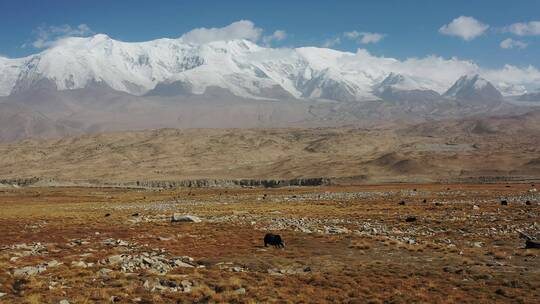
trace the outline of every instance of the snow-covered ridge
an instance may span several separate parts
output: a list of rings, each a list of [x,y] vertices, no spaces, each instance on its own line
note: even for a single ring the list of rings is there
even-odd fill
[[[490,82],[476,74],[477,75],[467,75],[463,76],[457,80],[455,84],[443,95],[450,98],[462,100],[477,101],[498,101],[502,100],[503,96]]]
[[[432,57],[400,61],[392,58],[376,57],[363,50],[353,53],[323,48],[307,47],[292,49],[276,49],[260,46],[248,40],[215,41],[202,44],[189,43],[181,39],[161,39],[137,43],[117,41],[103,34],[84,38],[67,38],[59,41],[52,47],[32,56],[15,59],[0,58],[0,97],[26,91],[44,83],[60,90],[80,89],[96,83],[105,84],[113,89],[135,95],[145,95],[160,85],[179,85],[190,90],[190,94],[203,94],[210,86],[225,89],[238,96],[249,98],[276,98],[287,95],[292,97],[305,99],[362,100],[375,98],[377,88],[384,86],[399,90],[432,90],[442,94],[463,74],[484,72],[472,62]],[[502,81],[497,71],[487,71],[484,77],[503,87],[514,94],[521,89],[524,94],[528,87],[540,84],[540,73],[535,69],[529,69],[527,81]],[[474,85],[481,89],[488,82],[477,81]]]

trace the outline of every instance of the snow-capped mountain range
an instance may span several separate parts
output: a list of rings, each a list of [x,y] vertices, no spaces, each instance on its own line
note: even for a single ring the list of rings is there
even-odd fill
[[[224,89],[236,96],[252,99],[291,99],[348,101],[371,100],[393,96],[399,91],[411,98],[435,98],[440,94],[449,98],[474,97],[472,93],[456,94],[473,77],[473,87],[466,87],[483,92],[477,96],[500,98],[496,86],[477,76],[466,76],[454,84],[455,79],[434,79],[420,72],[416,73],[391,70],[395,65],[395,59],[386,58],[378,59],[383,65],[369,61],[369,54],[343,52],[325,48],[307,47],[291,49],[276,49],[260,46],[248,40],[215,41],[202,44],[187,43],[182,39],[162,39],[137,43],[117,41],[103,34],[85,38],[75,37],[64,39],[40,53],[23,58],[10,59],[0,57],[0,96],[15,95],[36,88],[51,87],[60,91],[85,88],[95,84],[106,85],[114,90],[139,96],[146,95],[203,94],[210,88]],[[515,91],[515,87],[502,84],[500,89]]]

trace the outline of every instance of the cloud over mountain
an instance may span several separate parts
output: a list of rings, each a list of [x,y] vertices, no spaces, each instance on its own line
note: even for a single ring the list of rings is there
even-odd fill
[[[242,20],[220,28],[200,28],[190,31],[176,39],[161,39],[145,42],[122,42],[101,34],[90,37],[64,38],[56,42],[42,52],[28,57],[11,59],[0,57],[0,97],[22,91],[37,85],[49,84],[59,90],[68,90],[84,88],[95,83],[103,83],[115,90],[135,95],[144,95],[157,88],[192,94],[202,94],[209,88],[220,88],[246,98],[280,98],[284,96],[307,99],[362,100],[374,98],[373,87],[382,81],[391,73],[403,75],[421,83],[424,88],[440,93],[445,92],[459,77],[469,74],[480,74],[505,95],[522,94],[540,87],[540,72],[534,66],[522,67],[507,65],[500,69],[484,68],[471,61],[437,56],[401,59],[373,55],[365,49],[359,49],[355,52],[346,52],[325,48],[308,47],[290,48],[272,48],[267,44],[287,37],[283,30],[263,37],[263,30],[250,21]],[[357,32],[349,32],[347,37],[371,41],[379,39]],[[263,46],[257,45],[255,41],[262,42]]]
[[[257,41],[261,37],[263,30],[255,26],[254,22],[247,20],[241,20],[232,23],[229,25],[219,28],[197,28],[190,31],[181,36],[181,37],[185,42],[201,44],[216,41],[226,41],[240,39],[244,39],[253,41]]]
[[[32,46],[39,49],[44,48],[50,47],[57,41],[63,38],[76,36],[81,37],[90,35],[94,33],[87,24],[80,24],[77,26],[73,27],[67,24],[57,26],[41,26],[35,31],[37,35],[36,39],[31,43]]]
[[[344,37],[345,37],[352,40],[356,40],[361,43],[363,44],[376,43],[382,40],[382,39],[387,35],[379,33],[365,32],[352,31],[350,32],[346,32],[344,33]]]
[[[439,33],[450,36],[455,36],[461,38],[466,41],[472,40],[482,35],[490,26],[479,21],[472,17],[466,16],[461,16],[454,19],[448,24],[444,25],[439,29]]]

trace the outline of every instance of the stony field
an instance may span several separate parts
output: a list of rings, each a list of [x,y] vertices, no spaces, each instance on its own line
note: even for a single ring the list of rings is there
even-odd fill
[[[540,236],[540,193],[535,185],[529,184],[336,186],[323,187],[196,189],[56,188],[52,187],[0,188],[0,303],[206,303],[210,302],[245,303],[275,302],[282,303],[538,303],[540,299],[540,249],[525,249],[524,234],[534,238]],[[263,246],[263,237],[268,232],[280,234],[286,245],[283,249]],[[172,220],[174,214],[183,221],[188,214],[193,222]]]

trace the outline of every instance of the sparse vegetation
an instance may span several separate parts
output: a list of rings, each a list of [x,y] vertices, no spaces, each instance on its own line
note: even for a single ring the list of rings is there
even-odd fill
[[[7,303],[57,303],[64,299],[74,303],[114,302],[128,303],[213,302],[219,303],[302,302],[372,303],[393,302],[486,302],[514,300],[518,302],[532,302],[540,289],[540,275],[535,271],[540,253],[537,249],[524,249],[517,230],[531,235],[538,231],[534,218],[527,215],[539,213],[540,197],[527,191],[530,185],[514,184],[510,187],[491,185],[413,185],[355,186],[261,189],[238,188],[149,190],[114,188],[5,188],[0,191],[0,266],[7,271],[0,273],[0,293],[6,293],[0,300]],[[266,232],[276,231],[284,238],[286,248],[264,247],[262,239]],[[156,263],[182,256],[180,265],[160,274],[153,272]],[[172,213],[196,215],[203,220],[199,223],[171,223]],[[46,270],[27,276],[15,276],[15,269],[45,265]],[[500,208],[501,196],[512,202],[521,200],[526,195],[531,205],[512,203]],[[135,264],[139,256],[147,256],[146,266]],[[412,222],[404,221],[412,213],[420,220]],[[408,201],[404,206],[395,203],[402,200]]]

